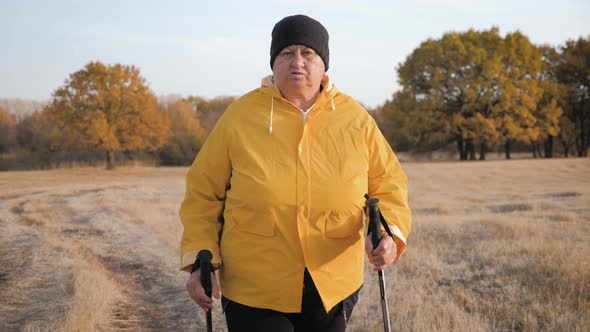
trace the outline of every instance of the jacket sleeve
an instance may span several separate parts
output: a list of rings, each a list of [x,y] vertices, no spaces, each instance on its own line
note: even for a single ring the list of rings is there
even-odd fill
[[[379,129],[373,118],[370,118],[366,133],[367,144],[369,152],[369,160],[368,183],[369,196],[378,198],[380,202],[379,207],[394,236],[394,239],[398,248],[398,259],[404,251],[407,245],[407,239],[411,230],[411,211],[408,204],[408,197],[407,176],[403,171],[398,160],[389,144]]]
[[[219,242],[226,191],[229,186],[231,167],[228,144],[230,139],[225,123],[227,110],[208,137],[191,166],[186,177],[186,193],[179,212],[183,227],[181,242],[181,264],[180,269],[190,272],[198,252],[203,249],[208,249],[213,253],[212,265],[218,268],[221,264]]]

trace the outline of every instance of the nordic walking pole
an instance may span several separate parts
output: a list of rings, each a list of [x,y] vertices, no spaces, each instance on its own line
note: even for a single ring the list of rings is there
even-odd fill
[[[379,198],[369,198],[366,203],[369,211],[369,229],[371,234],[371,238],[373,249],[377,248],[382,238],[380,223],[380,213],[378,208]],[[388,306],[386,299],[385,277],[383,271],[379,269],[378,274],[380,291],[381,305],[383,318],[384,330],[386,332],[390,332],[390,326]]]
[[[212,293],[211,272],[212,268],[211,263],[212,257],[212,253],[208,250],[202,250],[198,253],[197,257],[200,263],[201,283],[206,295],[211,299]],[[206,316],[207,332],[212,332],[212,319],[211,310],[207,310]]]

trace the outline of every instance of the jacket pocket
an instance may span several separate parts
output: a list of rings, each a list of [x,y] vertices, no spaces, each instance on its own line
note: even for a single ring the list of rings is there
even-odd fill
[[[362,228],[362,218],[363,210],[361,209],[355,212],[333,212],[328,215],[326,219],[325,229],[325,233],[327,237],[332,238],[345,238],[356,235],[359,235]]]
[[[231,221],[235,224],[237,229],[243,232],[263,236],[270,237],[275,236],[275,229],[276,217],[274,213],[271,209],[255,209],[247,204],[243,206],[234,208],[228,213]]]

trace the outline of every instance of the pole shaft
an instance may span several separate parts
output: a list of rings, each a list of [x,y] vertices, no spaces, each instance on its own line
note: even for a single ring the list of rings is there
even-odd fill
[[[390,325],[389,312],[388,308],[386,290],[385,283],[385,279],[383,271],[378,271],[379,282],[380,288],[381,304],[383,319],[384,327],[384,331],[386,332],[390,332]]]
[[[366,204],[368,208],[369,216],[369,226],[373,248],[373,249],[377,248],[382,238],[380,219],[380,213],[378,207],[379,199],[366,196],[367,200]],[[378,275],[380,291],[380,299],[383,319],[384,331],[386,332],[390,332],[390,325],[389,312],[387,302],[384,274],[383,270],[379,270]]]
[[[207,332],[212,332],[212,318],[211,311],[208,311],[206,315]]]

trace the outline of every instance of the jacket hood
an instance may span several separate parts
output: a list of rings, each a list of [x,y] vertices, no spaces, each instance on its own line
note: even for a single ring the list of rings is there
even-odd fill
[[[261,80],[261,87],[259,90],[264,94],[268,94],[271,98],[269,118],[269,134],[272,135],[272,129],[275,99],[282,99],[289,103],[291,103],[283,97],[279,89],[276,85],[272,75],[268,75]],[[322,90],[318,96],[314,104],[321,105],[329,102],[329,107],[332,111],[336,110],[334,99],[338,93],[338,90],[331,82],[328,75],[324,75],[321,82]]]
[[[264,93],[271,93],[275,97],[279,97],[283,98],[278,88],[275,83],[273,75],[268,75],[261,80],[261,87]],[[322,79],[321,84],[323,88],[321,94],[327,94],[328,98],[334,98],[338,92],[337,88],[331,83],[329,76],[325,74]],[[318,95],[318,99],[320,98]]]

